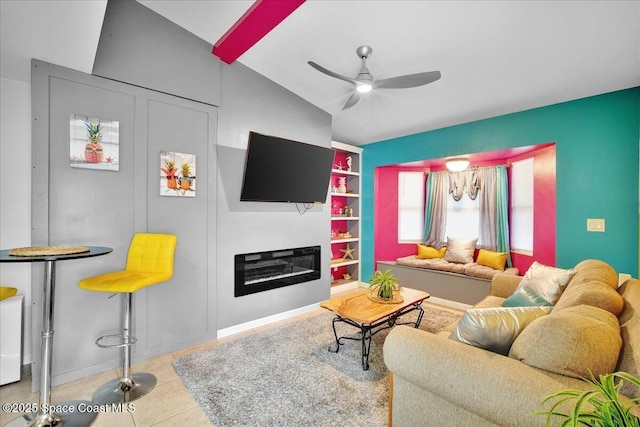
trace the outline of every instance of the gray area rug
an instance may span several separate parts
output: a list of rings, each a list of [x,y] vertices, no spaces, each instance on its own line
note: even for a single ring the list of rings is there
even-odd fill
[[[388,421],[388,372],[383,361],[382,346],[388,331],[377,333],[371,345],[370,370],[362,371],[360,341],[345,340],[338,353],[328,352],[329,346],[336,348],[331,325],[334,315],[328,312],[290,323],[284,326],[225,343],[207,350],[182,357],[173,361],[173,367],[184,384],[215,426],[381,426],[386,426]],[[437,332],[458,318],[457,314],[424,303],[425,314],[420,329]],[[357,328],[338,322],[338,335],[360,336]],[[399,320],[415,320],[415,312]]]

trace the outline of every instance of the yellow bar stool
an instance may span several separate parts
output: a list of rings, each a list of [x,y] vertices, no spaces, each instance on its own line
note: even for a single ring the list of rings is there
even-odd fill
[[[143,396],[153,389],[156,383],[156,376],[146,373],[131,374],[131,345],[135,344],[137,340],[130,332],[132,321],[132,300],[133,293],[142,288],[170,280],[173,275],[174,256],[177,239],[176,235],[162,234],[137,233],[133,237],[129,249],[125,271],[112,272],[84,279],[79,282],[79,288],[94,291],[124,294],[123,303],[123,326],[122,333],[102,336],[96,339],[96,345],[102,348],[123,348],[123,373],[121,378],[113,380],[101,386],[93,395],[93,402],[99,404],[106,404],[130,402]],[[119,337],[121,342],[114,344],[102,344],[103,339]]]

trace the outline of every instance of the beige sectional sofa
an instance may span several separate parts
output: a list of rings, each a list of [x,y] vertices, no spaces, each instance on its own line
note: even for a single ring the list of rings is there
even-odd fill
[[[640,377],[640,280],[630,279],[617,289],[617,274],[607,263],[589,259],[576,265],[574,274],[549,314],[543,315],[529,323],[515,339],[507,356],[451,339],[456,323],[436,335],[405,326],[398,326],[389,333],[384,345],[384,360],[392,374],[391,419],[394,426],[545,426],[545,416],[533,414],[541,409],[540,402],[546,396],[564,388],[589,389],[589,385],[580,379],[593,370],[595,374],[620,370]],[[473,308],[501,307],[503,301],[515,291],[522,276],[497,275],[492,279],[490,295]],[[631,398],[640,398],[640,389],[625,382],[621,392]]]

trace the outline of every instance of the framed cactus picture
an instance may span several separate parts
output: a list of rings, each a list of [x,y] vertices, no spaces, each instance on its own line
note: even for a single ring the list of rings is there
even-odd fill
[[[114,120],[109,120],[72,113],[70,116],[70,166],[76,168],[94,169],[112,171],[119,171],[119,122]]]
[[[160,196],[196,197],[196,155],[165,151],[160,151]]]

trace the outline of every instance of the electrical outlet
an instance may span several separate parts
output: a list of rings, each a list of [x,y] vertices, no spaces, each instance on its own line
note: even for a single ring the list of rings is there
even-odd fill
[[[590,232],[605,232],[605,219],[587,219],[587,231]]]

